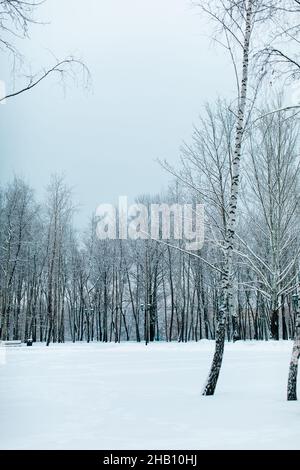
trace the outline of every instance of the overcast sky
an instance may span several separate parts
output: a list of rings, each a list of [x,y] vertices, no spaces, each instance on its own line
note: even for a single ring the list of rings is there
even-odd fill
[[[40,10],[39,18],[51,24],[33,26],[31,41],[23,44],[23,50],[30,62],[33,71],[53,62],[52,53],[61,58],[71,53],[81,57],[90,68],[94,88],[89,92],[70,84],[66,93],[51,79],[29,93],[12,100],[1,106],[1,183],[6,182],[15,174],[23,176],[37,191],[38,198],[42,198],[51,173],[65,173],[68,184],[74,188],[74,198],[81,208],[76,222],[83,226],[98,204],[105,202],[115,202],[119,195],[127,195],[131,199],[141,193],[155,193],[166,187],[170,178],[156,162],[156,158],[165,158],[172,162],[177,162],[181,142],[190,138],[193,123],[196,123],[206,101],[213,101],[220,95],[227,96],[231,93],[232,73],[226,54],[209,40],[210,27],[199,15],[199,10],[190,7],[190,0],[84,0],[48,0]],[[9,69],[6,57],[1,56],[1,69],[7,83]]]

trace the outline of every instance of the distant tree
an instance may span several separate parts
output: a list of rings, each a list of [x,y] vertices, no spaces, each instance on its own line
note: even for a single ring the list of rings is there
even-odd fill
[[[33,199],[33,192],[31,188],[20,179],[14,178],[13,182],[9,184],[6,190],[3,194],[3,204],[1,214],[1,238],[0,255],[2,268],[1,277],[1,287],[0,306],[1,312],[0,339],[9,339],[13,336],[18,338],[20,323],[20,311],[23,294],[23,283],[28,263],[28,250],[32,241],[31,239],[36,209]]]

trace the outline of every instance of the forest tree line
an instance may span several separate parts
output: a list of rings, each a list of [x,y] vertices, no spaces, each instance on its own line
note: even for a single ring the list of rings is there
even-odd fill
[[[195,199],[205,205],[205,244],[198,252],[187,252],[184,242],[170,238],[165,244],[155,240],[98,240],[96,232],[97,218],[93,216],[86,230],[79,232],[74,228],[72,193],[63,177],[51,176],[44,201],[38,203],[33,189],[18,176],[1,189],[0,198],[0,321],[0,339],[47,342],[82,341],[146,341],[195,341],[215,338],[217,315],[220,302],[220,278],[224,261],[224,236],[226,230],[232,159],[232,146],[235,118],[226,102],[218,101],[212,105],[207,105],[195,128],[190,142],[182,146],[180,163],[173,169],[166,163],[161,163],[174,177],[166,191],[159,195],[143,195],[136,199],[144,204],[185,203]],[[237,246],[234,251],[234,287],[226,325],[227,340],[250,339],[288,339],[294,337],[296,288],[299,268],[299,161],[298,144],[299,132],[297,116],[286,117],[285,111],[269,115],[267,108],[263,119],[249,129],[244,138],[245,152],[241,196],[242,201],[238,217]],[[280,108],[282,97],[278,96],[270,109]]]

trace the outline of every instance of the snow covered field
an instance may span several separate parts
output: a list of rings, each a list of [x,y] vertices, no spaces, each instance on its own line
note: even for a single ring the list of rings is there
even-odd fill
[[[291,342],[251,342],[226,345],[224,365],[215,397],[201,397],[201,389],[207,374],[213,349],[213,342],[203,341],[197,344],[154,344],[146,347],[142,344],[72,344],[15,348],[7,351],[6,364],[0,364],[0,449],[277,449],[300,449],[300,402],[286,403],[286,384],[291,347]]]

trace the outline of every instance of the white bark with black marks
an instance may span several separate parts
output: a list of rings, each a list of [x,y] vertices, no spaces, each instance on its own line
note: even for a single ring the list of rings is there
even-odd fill
[[[295,327],[295,336],[293,348],[292,355],[290,363],[288,380],[287,393],[287,401],[293,401],[297,400],[297,384],[298,366],[300,354],[300,312],[299,303],[300,287],[298,284],[297,293],[298,298],[297,301],[296,324]]]
[[[232,176],[228,223],[225,245],[226,249],[225,256],[225,263],[222,278],[222,282],[221,286],[222,292],[222,302],[218,313],[215,350],[213,359],[207,382],[203,391],[203,395],[213,395],[216,387],[222,363],[224,350],[226,318],[228,313],[228,302],[231,288],[232,261],[236,227],[236,216],[240,176],[240,169],[241,151],[244,128],[247,94],[247,90],[249,70],[249,55],[253,16],[253,0],[248,0],[246,8],[245,30],[243,48],[242,76],[240,86],[241,91],[240,96],[235,138],[234,154],[232,164]]]

